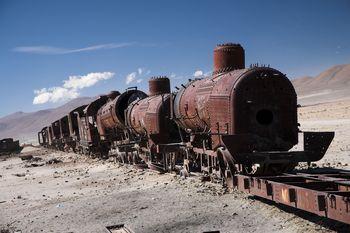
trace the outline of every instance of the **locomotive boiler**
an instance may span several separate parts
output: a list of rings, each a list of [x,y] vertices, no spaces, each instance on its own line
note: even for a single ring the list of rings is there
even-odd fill
[[[178,146],[175,144],[180,142],[180,138],[179,131],[175,123],[172,119],[171,114],[172,100],[170,90],[170,80],[166,77],[154,77],[149,80],[149,97],[136,101],[129,105],[126,111],[127,124],[133,134],[140,138],[140,143],[137,145],[146,156],[143,157],[146,162],[154,169],[165,171],[173,170],[180,159]]]
[[[129,88],[123,93],[116,92],[115,95],[111,96],[105,105],[100,108],[97,114],[97,125],[100,136],[102,140],[126,140],[131,135],[123,135],[123,131],[127,129],[126,124],[126,114],[125,112],[128,106],[134,101],[148,97],[145,93],[141,91],[136,88]],[[119,137],[121,136],[127,136],[125,137]]]
[[[204,157],[201,166],[214,171],[224,170],[226,166],[230,167],[230,172],[258,173],[271,174],[285,172],[294,168],[297,162],[304,161],[308,162],[317,160],[314,149],[320,145],[314,144],[324,142],[318,149],[317,153],[322,157],[325,151],[321,148],[327,148],[333,137],[333,133],[306,133],[304,141],[308,147],[310,151],[298,152],[287,152],[298,143],[297,98],[293,85],[285,75],[277,70],[267,67],[255,67],[245,68],[244,55],[244,49],[238,44],[223,44],[217,46],[214,51],[214,70],[211,76],[198,80],[191,81],[182,87],[176,95],[174,103],[174,109],[175,119],[182,128],[191,135],[191,143],[194,153]]]
[[[134,88],[129,88],[121,94],[119,92],[115,92],[113,96],[110,95],[110,97],[104,105],[98,110],[96,123],[97,127],[100,137],[101,143],[109,150],[105,152],[110,152],[114,151],[119,161],[134,164],[140,163],[140,161],[137,157],[138,153],[138,148],[134,146],[139,140],[134,134],[130,133],[130,130],[126,122],[126,110],[131,103],[140,99],[147,97],[145,93],[133,87]]]

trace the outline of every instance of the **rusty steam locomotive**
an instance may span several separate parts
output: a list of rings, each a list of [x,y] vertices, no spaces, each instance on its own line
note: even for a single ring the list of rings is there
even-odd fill
[[[115,91],[100,97],[88,105],[78,107],[62,118],[43,128],[38,134],[40,145],[63,150],[68,148],[81,153],[104,157],[114,156],[119,162],[132,164],[165,172],[177,170],[186,175],[192,171],[202,172],[212,177],[221,178],[229,182],[233,174],[279,174],[293,169],[298,162],[306,162],[317,161],[323,157],[334,136],[334,132],[304,132],[302,137],[304,148],[298,152],[289,150],[298,143],[297,96],[293,86],[287,76],[274,68],[253,66],[245,69],[245,54],[241,44],[219,44],[214,51],[214,72],[208,77],[191,80],[172,93],[170,89],[170,80],[166,77],[154,77],[149,80],[149,95],[135,88],[130,88],[122,93]]]

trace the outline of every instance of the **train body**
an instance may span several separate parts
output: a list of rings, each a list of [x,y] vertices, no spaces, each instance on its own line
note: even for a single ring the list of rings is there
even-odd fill
[[[2,155],[6,155],[14,153],[19,153],[22,151],[23,147],[21,146],[20,145],[18,140],[13,140],[13,138],[5,138],[0,140],[0,156]]]
[[[175,92],[171,92],[169,79],[165,77],[155,77],[149,80],[149,95],[133,87],[122,93],[115,91],[100,97],[88,105],[79,107],[49,126],[43,128],[39,133],[40,144],[49,147],[62,148],[59,144],[64,144],[63,148],[70,148],[86,154],[92,154],[102,157],[114,156],[118,161],[148,167],[162,171],[179,171],[187,174],[192,171],[200,171],[211,176],[229,181],[234,173],[253,174],[279,174],[293,169],[298,162],[308,162],[321,160],[334,136],[334,132],[304,132],[304,151],[290,151],[298,142],[299,133],[297,115],[297,96],[293,86],[288,78],[278,70],[268,67],[253,66],[245,68],[244,49],[238,44],[221,44],[214,49],[214,70],[212,75],[200,79],[190,80]]]

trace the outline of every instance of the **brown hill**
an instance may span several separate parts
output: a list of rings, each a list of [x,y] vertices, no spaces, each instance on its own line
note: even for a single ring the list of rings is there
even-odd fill
[[[59,107],[51,109],[37,111],[37,112],[26,113],[22,112],[17,112],[4,117],[0,119],[0,138],[12,137],[20,140],[21,143],[26,142],[36,142],[36,138],[37,132],[43,128],[43,127],[60,118],[66,114],[71,110],[79,106],[90,103],[94,98],[86,97],[81,97],[73,100]]]
[[[330,68],[325,71],[314,77],[310,77],[308,76],[299,78],[292,80],[292,82],[297,92],[298,96],[298,100],[300,104],[305,105],[315,104],[319,103],[328,102],[332,102],[337,100],[350,99],[350,64],[346,64],[342,65],[337,65]]]

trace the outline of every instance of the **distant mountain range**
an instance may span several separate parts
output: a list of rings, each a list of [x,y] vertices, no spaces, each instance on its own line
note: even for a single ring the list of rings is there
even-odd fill
[[[350,64],[333,66],[315,77],[304,77],[293,79],[292,82],[298,94],[298,102],[303,105],[318,104],[316,103],[329,102],[350,98]],[[37,132],[45,126],[67,114],[71,110],[79,106],[90,103],[96,97],[80,97],[82,98],[77,98],[57,108],[42,110],[30,113],[18,112],[11,114],[0,119],[0,138],[11,137],[18,139],[22,142],[36,142],[37,138]]]
[[[327,102],[331,102],[350,98],[350,64],[346,64],[342,65],[337,65],[330,68],[326,70],[318,75],[314,77],[307,76],[291,80],[297,92],[298,96],[298,102],[303,105],[307,105],[320,103]]]
[[[72,100],[69,102],[59,107],[51,109],[42,110],[34,112],[28,113],[20,112],[16,112],[7,116],[0,118],[0,139],[10,137],[12,137],[20,140],[20,143],[27,142],[36,142],[37,138],[37,132],[41,130],[45,126],[62,117],[68,112],[73,109],[79,106],[90,103],[94,98],[86,97],[81,97]]]

